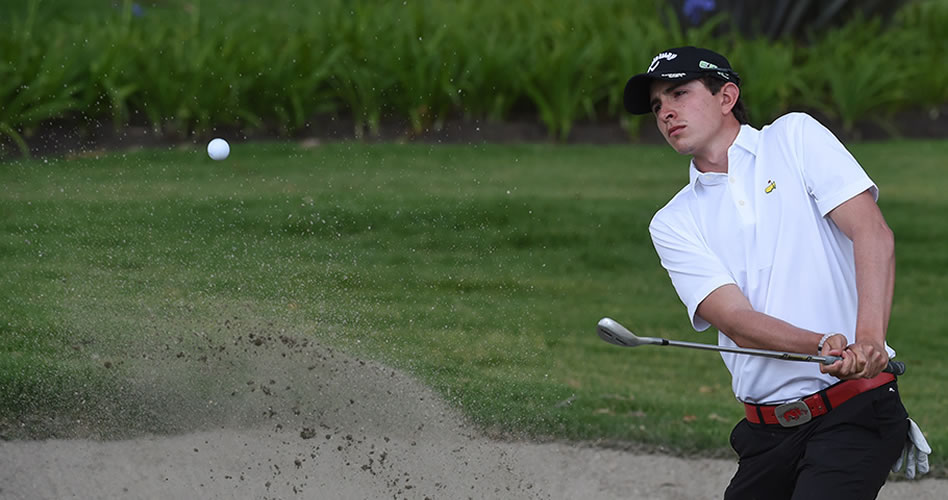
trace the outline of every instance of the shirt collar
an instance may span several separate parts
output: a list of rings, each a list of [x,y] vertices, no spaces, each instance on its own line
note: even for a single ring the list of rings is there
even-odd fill
[[[736,146],[755,156],[755,158],[759,140],[760,131],[747,124],[741,126],[739,133],[730,149]]]
[[[747,124],[741,126],[737,136],[732,144],[728,149],[729,158],[733,151],[737,148],[746,152],[756,157],[756,153],[759,140],[760,131]],[[697,183],[708,185],[712,185],[722,183],[727,181],[727,174],[714,172],[703,173],[697,170],[692,158],[689,168],[689,173],[690,185],[693,191]]]

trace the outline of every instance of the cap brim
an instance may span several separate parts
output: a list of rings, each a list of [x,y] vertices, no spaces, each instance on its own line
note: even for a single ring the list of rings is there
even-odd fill
[[[632,76],[627,83],[624,92],[624,105],[627,111],[632,114],[646,114],[650,112],[650,94],[651,84],[655,77],[646,73]]]

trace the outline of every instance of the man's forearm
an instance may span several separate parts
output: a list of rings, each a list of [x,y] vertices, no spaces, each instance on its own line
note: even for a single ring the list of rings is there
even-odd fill
[[[823,353],[842,356],[843,360],[828,366],[821,366],[820,371],[842,378],[851,378],[876,375],[884,366],[885,358],[884,354],[873,354],[877,349],[863,345],[854,345],[855,352],[844,352],[847,342],[846,337],[835,332],[815,332],[797,327],[787,322],[766,314],[754,310],[747,299],[736,285],[730,284],[715,289],[698,307],[698,315],[712,324],[741,347],[755,348],[804,353],[816,353],[820,339],[827,333],[837,333],[827,338]]]
[[[815,332],[798,327],[772,316],[756,311],[736,285],[729,284],[716,289],[698,305],[697,314],[717,328],[741,347],[766,349],[805,353],[815,353],[820,339],[825,332]]]
[[[895,276],[894,237],[871,193],[867,190],[833,209],[828,215],[842,232],[853,242],[858,308],[855,334],[857,343],[880,345],[884,342],[891,309]]]
[[[801,328],[769,315],[750,309],[733,312],[722,331],[726,335],[741,347],[776,350],[789,352],[808,353],[816,354],[818,344],[824,332],[815,332]]]

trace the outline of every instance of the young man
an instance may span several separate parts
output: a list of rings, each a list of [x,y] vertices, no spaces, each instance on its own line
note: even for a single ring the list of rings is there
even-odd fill
[[[732,391],[745,404],[746,416],[732,431],[731,444],[741,459],[724,498],[874,499],[906,445],[919,461],[919,473],[927,472],[927,444],[903,408],[894,375],[882,371],[895,353],[885,342],[894,285],[894,239],[876,203],[879,189],[832,133],[807,114],[791,113],[758,130],[750,126],[740,96],[740,78],[723,55],[704,49],[683,46],[657,54],[646,72],[630,78],[625,90],[625,106],[631,114],[653,113],[661,133],[676,152],[691,156],[690,182],[655,214],[649,228],[653,244],[697,331],[716,326],[720,345],[842,356],[842,360],[828,366],[725,353],[721,355],[732,376]]]

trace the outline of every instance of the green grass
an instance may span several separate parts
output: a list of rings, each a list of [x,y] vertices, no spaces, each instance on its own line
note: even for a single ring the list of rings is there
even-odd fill
[[[695,334],[648,240],[647,225],[653,213],[686,182],[686,160],[661,146],[454,146],[331,144],[308,150],[280,143],[236,144],[228,161],[212,162],[199,150],[147,150],[94,157],[33,160],[0,164],[0,434],[10,434],[25,421],[40,435],[44,419],[83,417],[82,400],[123,409],[129,425],[148,429],[161,424],[144,420],[148,402],[118,401],[109,394],[131,374],[133,361],[172,338],[187,350],[197,334],[229,339],[220,324],[235,318],[302,335],[401,367],[419,376],[484,428],[539,437],[642,443],[687,452],[726,453],[728,431],[743,413],[730,391],[728,373],[717,355],[686,350],[625,351],[599,341],[593,329],[600,316],[611,315],[643,335],[713,342],[713,333]],[[939,424],[946,407],[942,306],[946,302],[948,183],[942,173],[948,142],[903,142],[853,145],[853,151],[881,187],[881,205],[898,240],[898,279],[889,340],[910,368],[901,382],[906,405],[939,451],[948,447],[948,430]],[[127,360],[107,369],[102,360]],[[65,423],[57,433],[76,433]]]

